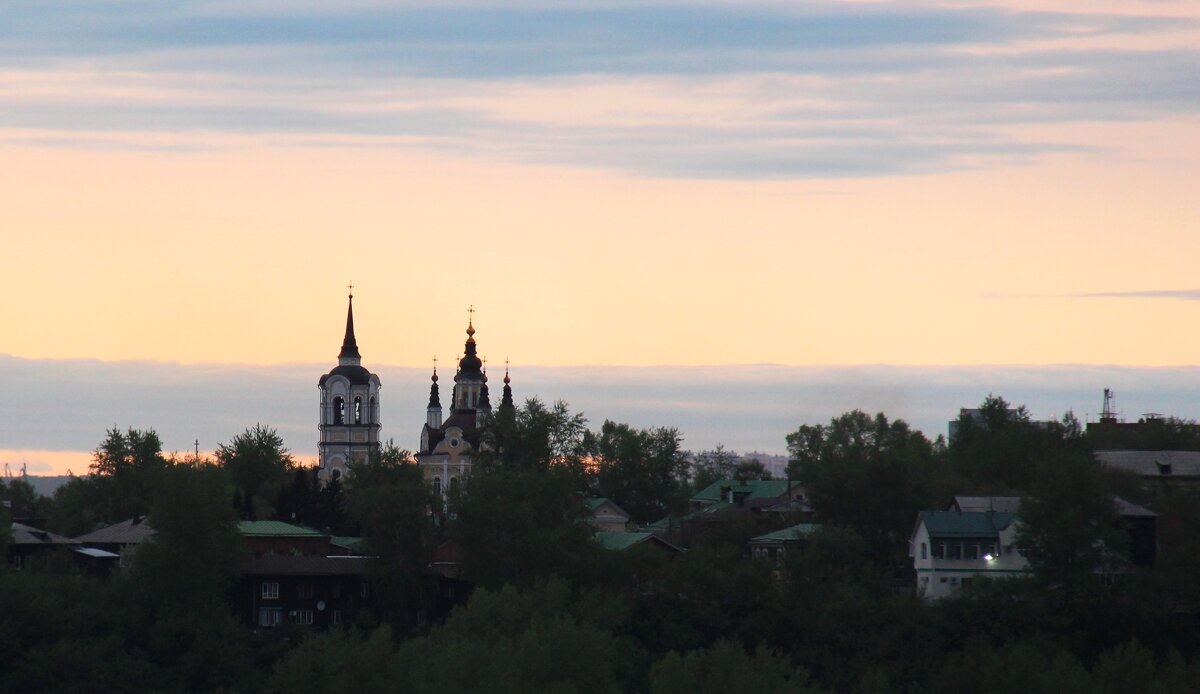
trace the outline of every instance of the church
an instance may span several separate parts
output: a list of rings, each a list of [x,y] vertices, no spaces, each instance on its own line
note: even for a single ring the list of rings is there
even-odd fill
[[[479,423],[492,412],[486,366],[478,354],[472,309],[466,332],[467,339],[455,373],[449,399],[449,416],[445,416],[439,392],[439,378],[435,364],[431,380],[430,394],[415,458],[435,492],[444,496],[467,474],[480,447]],[[319,379],[320,406],[318,476],[323,481],[338,480],[345,476],[349,462],[366,460],[380,445],[380,378],[363,366],[354,331],[353,298],[351,293],[348,304],[345,332],[337,366]],[[500,409],[514,409],[509,373],[506,365]]]

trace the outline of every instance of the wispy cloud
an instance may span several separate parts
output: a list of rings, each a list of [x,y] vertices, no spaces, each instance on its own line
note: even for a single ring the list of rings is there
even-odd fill
[[[130,133],[303,135],[316,142],[355,136],[378,146],[417,147],[478,157],[623,170],[650,176],[711,178],[852,177],[942,170],[989,158],[1020,162],[1046,153],[1087,150],[1074,143],[1017,139],[1006,126],[1078,120],[1150,120],[1200,112],[1200,50],[1168,44],[1156,49],[1117,49],[1113,38],[1153,36],[1195,27],[1188,19],[1089,13],[1024,12],[986,7],[934,7],[826,2],[803,4],[531,3],[503,9],[472,4],[311,4],[301,12],[274,4],[114,2],[8,3],[0,30],[0,128],[60,132],[34,141],[53,146],[109,140],[119,146]],[[572,108],[581,93],[599,87],[608,99],[585,101],[594,111]]]
[[[1171,299],[1193,301],[1200,301],[1200,289],[1185,289],[1181,290],[1154,290],[1094,292],[1069,295],[1077,298],[1116,299]]]

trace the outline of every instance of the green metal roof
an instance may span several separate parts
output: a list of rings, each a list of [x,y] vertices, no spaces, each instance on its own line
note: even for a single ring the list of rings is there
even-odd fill
[[[354,551],[358,551],[361,547],[363,540],[364,539],[360,537],[344,536],[330,536],[331,544]]]
[[[594,534],[596,539],[605,549],[616,550],[623,550],[648,540],[653,537],[653,533],[647,532],[627,532],[601,531]]]
[[[1004,512],[967,512],[945,511],[926,511],[921,513],[921,519],[931,537],[955,538],[960,537],[996,537],[999,531],[1006,529],[1015,519],[1015,514]]]
[[[594,511],[606,502],[609,501],[607,498],[601,497],[593,497],[585,499],[585,502],[590,510]]]
[[[820,528],[819,524],[803,523],[794,526],[759,536],[751,539],[750,542],[755,543],[762,542],[767,543],[792,541],[811,534]]]
[[[325,533],[313,529],[278,521],[240,521],[238,525],[239,532],[245,536],[286,537],[326,537]]]
[[[728,487],[736,494],[744,493],[748,494],[747,499],[774,498],[783,496],[788,492],[789,484],[793,487],[799,486],[786,480],[748,480],[743,483],[736,480],[728,479],[715,482],[698,492],[691,498],[695,501],[708,501],[712,502],[723,501],[721,494],[722,488]]]

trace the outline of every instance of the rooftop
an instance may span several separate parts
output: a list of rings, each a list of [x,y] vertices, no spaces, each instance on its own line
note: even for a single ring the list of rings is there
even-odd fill
[[[319,538],[328,537],[325,533],[309,528],[278,521],[240,521],[238,525],[238,530],[243,536],[252,537],[315,537]]]
[[[793,541],[812,534],[820,528],[820,524],[802,523],[787,528],[755,537],[750,540],[751,543],[769,543]]]
[[[968,512],[946,511],[925,511],[920,513],[920,521],[925,524],[930,537],[951,538],[971,537],[969,538],[997,537],[999,532],[1009,527],[1015,519],[1015,514],[1007,512]]]

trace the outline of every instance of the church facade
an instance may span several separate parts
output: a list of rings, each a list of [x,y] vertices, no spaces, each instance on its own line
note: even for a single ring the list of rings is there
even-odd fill
[[[430,394],[415,459],[435,493],[444,496],[468,474],[481,446],[479,426],[484,418],[492,413],[486,366],[478,354],[472,317],[466,331],[467,339],[454,376],[447,409],[442,407],[436,363],[431,381]],[[348,303],[345,333],[337,366],[319,378],[319,440],[318,477],[325,483],[346,476],[350,462],[367,460],[380,446],[380,378],[363,366],[354,330],[353,297],[351,293]],[[510,377],[506,366],[500,410],[514,411]]]
[[[349,297],[344,339],[338,358],[338,365],[320,378],[318,384],[320,396],[318,478],[325,482],[341,479],[347,473],[347,467],[351,461],[365,461],[380,446],[380,407],[379,392],[381,385],[378,376],[364,368],[354,332],[352,293]]]
[[[435,493],[444,496],[468,474],[481,445],[479,428],[482,418],[492,413],[486,368],[479,356],[472,319],[468,325],[463,355],[458,364],[449,398],[449,416],[445,417],[439,390],[439,377],[435,368],[431,379],[430,396],[426,411],[426,421],[421,430],[419,448],[415,458]],[[502,399],[499,408],[514,408],[509,375],[506,367]]]

